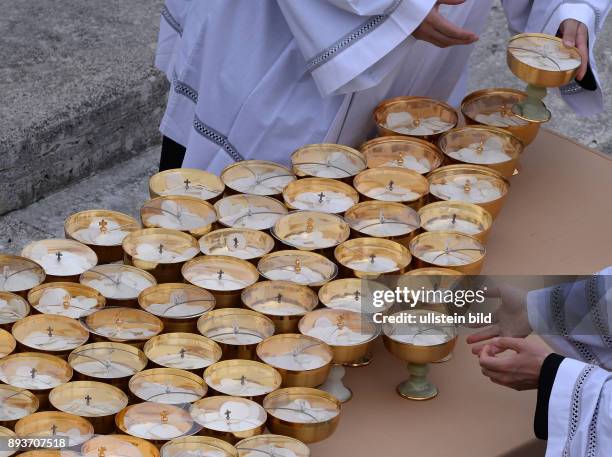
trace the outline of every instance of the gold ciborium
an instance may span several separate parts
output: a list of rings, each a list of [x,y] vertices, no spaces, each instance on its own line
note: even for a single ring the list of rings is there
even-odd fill
[[[197,424],[202,427],[200,434],[223,440],[232,444],[249,437],[260,435],[264,431],[267,417],[266,412],[262,406],[255,402],[245,398],[229,396],[215,396],[202,399],[192,405],[191,410],[191,415]]]
[[[232,457],[238,457],[237,450],[231,445],[225,441],[215,438],[203,436],[188,436],[174,439],[163,445],[160,450],[161,457],[174,457],[197,456]]]
[[[414,309],[407,311],[401,311],[388,317],[395,320],[386,322],[383,326],[383,339],[385,347],[391,354],[408,363],[409,379],[399,384],[397,388],[398,394],[404,398],[415,400],[425,400],[435,397],[438,392],[437,388],[427,380],[428,364],[445,358],[451,353],[455,345],[457,336],[455,327],[451,324],[440,324],[434,319],[445,317],[444,314],[436,311],[419,309]],[[414,316],[413,320],[407,316]]]
[[[38,409],[39,405],[38,398],[31,392],[25,389],[5,384],[0,384],[0,404],[3,406],[0,409],[0,426],[13,429],[17,420],[32,414]]]
[[[296,439],[281,435],[265,434],[242,440],[235,445],[238,452],[238,457],[262,457],[279,455],[289,455],[292,457],[310,457],[310,451],[307,445]]]
[[[273,321],[275,326],[275,333],[293,333],[297,331],[299,321],[302,316],[316,307],[318,303],[317,295],[309,287],[288,281],[261,281],[250,286],[243,290],[241,297],[242,302],[247,308],[265,315]]]
[[[0,329],[0,359],[1,359],[12,353],[16,347],[16,342],[12,334],[5,330]]]
[[[128,387],[133,396],[140,401],[177,405],[184,405],[198,400],[207,394],[207,386],[203,379],[195,374],[184,370],[169,368],[155,368],[138,372],[130,379]]]
[[[444,231],[453,231],[472,236],[481,242],[485,243],[492,225],[493,219],[489,212],[480,206],[471,203],[456,201],[441,201],[428,204],[419,210],[420,221],[422,229],[429,232]]]
[[[398,202],[406,204],[416,209],[420,208],[424,203],[429,190],[429,184],[426,178],[414,171],[408,169],[396,167],[380,167],[365,170],[355,177],[353,184],[355,188],[364,198],[369,199],[388,202]]]
[[[268,429],[273,433],[291,437],[306,443],[312,443],[324,440],[333,434],[339,422],[341,406],[340,401],[332,395],[317,389],[302,387],[290,387],[275,391],[267,396],[264,400],[264,407],[268,415]]]
[[[56,315],[35,314],[26,317],[15,323],[12,328],[12,333],[15,339],[18,343],[21,351],[43,352],[66,358],[69,353],[76,348],[86,343],[89,338],[89,332],[79,321],[64,316]]]
[[[298,177],[305,177],[328,178],[348,181],[366,167],[366,161],[362,154],[358,151],[345,145],[333,144],[311,144],[298,149],[292,154],[291,159],[293,170]]]
[[[236,194],[224,198],[216,202],[214,206],[218,216],[218,220],[221,225],[231,228],[248,228],[256,230],[266,230],[272,227],[278,218],[287,213],[287,208],[277,199],[270,197],[256,195]]]
[[[257,355],[260,360],[273,367],[281,374],[283,387],[315,387],[324,383],[328,376],[330,370],[333,353],[330,347],[322,341],[315,338],[299,334],[279,334],[266,339],[257,346]]]
[[[410,246],[410,251],[415,259],[415,266],[418,268],[429,267],[437,267],[448,268],[459,271],[464,274],[473,275],[479,274],[483,264],[486,252],[485,247],[476,238],[456,232],[440,231],[438,232],[425,232],[419,235],[412,240]]]
[[[367,141],[361,145],[360,149],[366,158],[368,168],[389,167],[394,167],[405,168],[416,172],[420,174],[426,174],[442,165],[443,156],[437,147],[433,143],[416,138],[404,136],[384,136]]]
[[[210,339],[200,335],[189,333],[166,333],[154,337],[147,341],[143,349],[145,355],[154,366],[186,370],[194,372],[203,369],[221,359],[222,353],[221,347],[217,343]]]
[[[147,340],[161,333],[163,329],[163,323],[159,318],[145,311],[138,309],[122,307],[108,307],[85,317],[82,321],[86,328],[92,333],[94,341],[105,341],[125,343],[141,348]]]
[[[32,242],[25,246],[21,253],[21,255],[37,263],[42,266],[46,274],[46,282],[53,282],[64,281],[71,282],[78,282],[78,278],[80,274],[96,265],[98,261],[97,256],[93,250],[84,244],[74,240],[64,239],[47,239]]]
[[[344,212],[359,201],[359,194],[349,185],[337,180],[326,178],[304,178],[291,183],[287,186],[283,192],[283,198],[286,205],[289,209],[300,210],[305,210],[339,214]]]
[[[224,228],[208,233],[199,240],[200,248],[201,252],[206,255],[221,255],[234,257],[256,263],[258,259],[272,251],[275,244],[274,239],[268,234],[262,231],[243,228]]]
[[[30,306],[26,299],[18,295],[8,292],[4,292],[0,291],[0,328],[9,331],[14,323],[27,316],[30,311]]]
[[[2,426],[0,426],[0,439],[8,443],[12,439],[17,439],[17,434],[10,429]],[[0,457],[9,457],[17,452],[19,450],[16,448],[9,448],[10,449],[0,451]]]
[[[292,250],[274,251],[263,257],[258,263],[257,268],[262,276],[270,280],[277,280],[290,281],[295,283],[312,287],[318,287],[333,279],[338,273],[336,264],[325,257],[319,254],[307,251]]]
[[[247,309],[226,308],[214,310],[200,317],[198,321],[198,331],[203,335],[213,340],[219,344],[223,352],[223,360],[232,359],[255,359],[256,345],[266,338],[273,335],[275,330],[274,323],[264,315]]]
[[[43,283],[46,275],[43,267],[34,261],[24,257],[5,254],[0,254],[0,294],[8,292],[14,293],[25,298],[29,290]]]
[[[214,201],[220,197],[225,188],[224,184],[219,177],[213,174],[199,169],[181,168],[177,169],[172,169],[163,171],[152,176],[149,181],[149,193],[151,198],[155,198],[160,196],[177,195],[183,195],[195,197],[209,201]]]
[[[349,311],[365,314],[372,314],[385,311],[394,304],[391,302],[387,302],[380,306],[374,306],[373,290],[389,291],[390,289],[382,283],[378,283],[370,280],[366,281],[358,278],[345,278],[332,281],[321,287],[318,293],[320,302],[327,308]]]
[[[82,243],[91,248],[97,254],[99,263],[103,264],[121,261],[123,257],[122,241],[130,232],[141,228],[140,224],[132,217],[119,212],[106,210],[90,210],[76,213],[67,218],[64,225],[64,229],[66,237]]]
[[[155,277],[151,274],[143,270],[132,266],[120,264],[108,264],[106,265],[100,265],[89,270],[82,274],[79,280],[81,284],[88,286],[96,290],[104,296],[107,306],[138,307],[138,296],[143,290],[157,284]]]
[[[361,237],[349,240],[344,242],[335,249],[334,254],[337,261],[345,270],[346,276],[354,276],[358,278],[367,279],[375,279],[380,276],[385,274],[400,273],[404,272],[411,262],[411,257],[410,253],[406,247],[394,241],[378,238]]]
[[[350,229],[348,224],[340,217],[334,214],[314,211],[293,211],[277,220],[271,231],[272,235],[284,245],[301,250],[314,251],[321,253],[329,252],[330,248],[334,247],[346,240],[350,234]]]
[[[161,228],[177,230],[187,233],[197,238],[211,231],[217,219],[216,211],[212,205],[208,202],[195,197],[187,196],[163,196],[155,198],[144,203],[140,210],[140,216],[144,226],[148,228]]]
[[[56,387],[49,393],[49,402],[57,410],[85,418],[92,424],[96,434],[109,434],[114,430],[114,415],[127,406],[129,397],[120,389],[109,384],[91,381],[74,381]]]
[[[179,283],[167,283],[153,286],[142,291],[138,298],[139,305],[144,310],[160,318],[164,325],[164,331],[168,333],[175,332],[195,333],[197,329],[197,318],[215,308],[215,299],[212,293],[204,289],[189,284]]]
[[[49,437],[60,438],[65,437],[67,441],[66,445],[52,444],[52,447],[71,448],[78,449],[82,443],[86,441],[92,437],[94,433],[93,425],[86,419],[77,415],[55,411],[50,411],[46,412],[37,412],[21,419],[15,424],[15,433],[22,438],[29,438]]]
[[[222,171],[220,176],[226,187],[226,190],[235,193],[269,196],[277,198],[280,198],[283,190],[288,184],[296,179],[295,175],[287,168],[277,163],[260,160],[244,160],[246,161],[237,162],[228,166]]]
[[[77,319],[92,313],[105,307],[106,302],[105,297],[96,290],[86,285],[67,282],[56,282],[52,283],[46,283],[31,289],[28,295],[28,300],[31,304],[39,313],[57,315]]]
[[[281,376],[277,370],[271,366],[256,361],[250,360],[233,359],[218,362],[206,368],[204,372],[204,379],[206,383],[216,394],[247,398],[261,403],[264,396],[277,389],[281,386],[282,381]]]
[[[159,457],[161,452],[152,444],[146,440],[128,435],[110,434],[100,436],[97,436],[84,443],[81,449],[81,455],[84,457]]]

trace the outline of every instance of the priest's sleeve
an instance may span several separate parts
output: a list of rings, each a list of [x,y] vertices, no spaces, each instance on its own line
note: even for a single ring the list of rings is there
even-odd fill
[[[435,0],[277,0],[284,17],[301,50],[305,60],[305,71],[310,72],[323,96],[351,93],[377,85],[396,65],[408,40],[414,40],[410,36],[424,19],[435,4]]]
[[[160,25],[160,30],[158,36],[158,42],[155,59],[155,66],[166,74],[169,81],[172,81],[173,76],[172,71],[173,66],[172,61],[176,54],[175,49],[178,44],[183,33],[184,17],[185,12],[189,4],[189,0],[166,0],[161,12]]]

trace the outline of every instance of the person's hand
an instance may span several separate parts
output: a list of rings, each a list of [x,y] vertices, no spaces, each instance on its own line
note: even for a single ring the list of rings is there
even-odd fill
[[[573,19],[566,19],[560,24],[559,31],[565,46],[570,47],[576,47],[581,57],[581,64],[575,79],[582,80],[587,71],[589,55],[588,48],[588,31],[587,26],[583,23]]]
[[[468,344],[476,344],[472,348],[472,352],[478,356],[485,345],[486,347],[486,341],[496,337],[508,337],[523,338],[529,335],[532,331],[528,318],[526,303],[527,291],[520,288],[504,284],[500,284],[497,288],[488,290],[487,297],[497,297],[501,299],[501,305],[494,313],[494,319],[495,323],[477,332],[468,336],[466,340]]]
[[[479,361],[483,374],[493,382],[519,391],[537,388],[541,370],[544,361],[551,351],[540,343],[526,339],[501,337],[503,338],[496,338],[483,348],[479,355]],[[504,356],[497,356],[508,349],[514,352],[510,355]]]
[[[449,21],[441,15],[438,9],[440,4],[453,5],[461,5],[466,0],[439,0],[416,30],[411,34],[419,40],[426,41],[442,48],[455,45],[467,45],[473,43],[478,40],[478,36],[472,32],[461,28]]]

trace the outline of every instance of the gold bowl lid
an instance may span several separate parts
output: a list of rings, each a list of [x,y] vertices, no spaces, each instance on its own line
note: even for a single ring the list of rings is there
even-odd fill
[[[278,219],[270,232],[280,241],[286,245],[302,250],[313,250],[334,247],[346,240],[350,234],[350,229],[348,224],[340,217],[334,214],[314,211],[294,211]]]
[[[203,335],[219,343],[231,345],[253,345],[257,344],[266,338],[274,334],[275,329],[274,324],[269,318],[261,314],[251,310],[235,308],[216,309],[200,317],[198,321],[198,331]]]
[[[146,340],[161,333],[163,329],[163,324],[161,320],[152,314],[142,310],[124,307],[108,307],[83,318],[83,322],[85,326],[90,332],[94,334],[115,342],[141,341]]]
[[[142,371],[134,375],[129,382],[129,389],[136,397],[144,401],[168,404],[180,405],[190,403],[200,399],[207,393],[207,386],[202,378],[188,371],[171,368],[155,368]]]
[[[286,185],[295,180],[295,175],[287,168],[277,163],[260,160],[244,160],[246,161],[237,162],[226,167],[221,173],[221,179],[227,187],[239,193],[256,195],[269,196],[281,194]]]
[[[264,457],[277,456],[300,457],[310,457],[310,451],[307,445],[294,438],[280,435],[268,434],[264,434],[244,439],[237,443],[236,447],[239,457]]]
[[[183,437],[172,440],[162,446],[160,451],[162,457],[238,457],[238,453],[234,447],[225,441],[216,438],[204,436],[192,436],[188,437]]]
[[[178,406],[168,404],[151,402],[145,402],[128,406],[115,416],[115,421],[118,429],[129,435],[148,440],[159,441],[167,441],[184,436],[192,435],[200,429],[194,422],[191,416],[187,410],[187,405],[184,409]]]
[[[95,432],[92,424],[88,420],[76,415],[63,412],[53,411],[46,412],[37,412],[21,419],[15,424],[15,433],[22,438],[31,437],[64,437],[68,438],[68,445],[65,447],[73,447],[81,444],[91,438]]]
[[[10,355],[0,360],[0,380],[5,383],[17,387],[36,391],[51,389],[61,384],[68,382],[72,378],[73,372],[71,368],[66,361],[56,356],[37,352],[23,352]]]
[[[79,321],[71,318],[59,315],[34,314],[26,317],[15,323],[12,327],[12,333],[15,339],[24,346],[32,350],[44,351],[52,354],[53,353],[72,350],[86,343],[89,337],[89,332]]]
[[[161,228],[172,229],[190,233],[196,236],[200,235],[209,231],[211,226],[217,219],[216,211],[212,205],[208,202],[195,197],[187,196],[161,196],[148,201],[141,207],[140,212],[141,218],[145,227],[154,228]]]
[[[312,310],[317,306],[318,302],[317,296],[309,287],[288,281],[261,281],[250,286],[243,290],[241,297],[242,302],[247,308],[268,316],[300,316]]]
[[[461,110],[464,116],[469,119],[480,124],[501,128],[527,126],[530,122],[515,115],[512,111],[512,107],[517,103],[524,101],[527,97],[527,93],[515,89],[505,88],[493,88],[480,90],[473,92],[464,98],[461,105]]]
[[[57,315],[63,316],[75,319],[88,315],[100,309],[104,308],[106,301],[104,296],[95,289],[86,285],[67,282],[54,282],[40,285],[30,290],[28,294],[28,300],[37,311],[44,314]]]
[[[225,188],[224,184],[219,177],[209,172],[198,169],[181,168],[162,171],[152,176],[149,181],[149,192],[151,197],[155,197],[165,195],[185,195],[199,198],[203,200],[210,200],[215,198],[222,194]]]
[[[143,349],[147,358],[158,365],[169,368],[188,370],[202,369],[218,361],[222,355],[222,351],[219,345],[212,340],[203,336],[189,333],[178,333],[168,333],[159,335],[152,338],[146,343]]]
[[[130,377],[143,369],[147,364],[147,359],[143,352],[136,348],[127,344],[112,342],[99,342],[82,346],[72,351],[68,358],[69,365],[77,372],[92,378],[101,379],[117,379]]]
[[[484,246],[476,239],[470,236],[455,232],[441,232],[425,232],[417,236],[410,242],[409,249],[413,256],[423,261],[436,266],[443,267],[448,267],[469,265],[479,261],[485,256],[486,250]]]
[[[454,200],[477,204],[492,202],[502,198],[509,192],[509,183],[497,172],[489,168],[478,165],[448,165],[433,171],[428,177],[430,185],[430,193],[441,200]]]
[[[442,201],[428,204],[419,210],[419,214],[421,221],[421,227],[427,231],[454,231],[473,236],[477,235],[491,228],[493,220],[491,214],[483,208],[477,205],[470,203],[458,201]]]
[[[21,292],[26,291],[43,283],[46,275],[44,269],[36,262],[27,258],[23,257],[5,254],[0,254],[0,293],[5,292]]]
[[[330,363],[334,357],[331,348],[321,340],[301,334],[279,334],[270,337],[259,344],[257,348],[257,356],[265,363],[275,368],[291,371],[302,372],[318,369]]]
[[[386,285],[370,280],[365,280],[358,278],[345,278],[332,281],[322,286],[318,293],[320,302],[328,308],[367,314],[372,314],[384,311],[391,307],[394,303],[386,301],[379,306],[373,295],[374,290],[385,292],[390,290]]]
[[[192,319],[198,317],[214,308],[215,304],[215,298],[210,292],[201,288],[187,284],[181,283],[166,283],[152,286],[142,291],[138,297],[138,301],[141,308],[148,312],[161,318],[184,319]]]
[[[325,257],[319,254],[307,251],[292,250],[274,251],[263,257],[258,263],[257,268],[263,277],[270,280],[284,280],[293,282],[299,284],[311,286],[319,286],[333,279],[338,273],[337,265]]]
[[[438,140],[438,144],[442,152],[449,157],[463,163],[486,165],[502,164],[516,160],[523,151],[523,144],[517,137],[506,131],[495,127],[481,126],[476,125],[460,127],[444,133]]]
[[[123,246],[124,251],[130,256],[140,261],[164,264],[180,263],[191,259],[199,253],[199,246],[196,239],[190,235],[176,230],[157,228],[149,228],[132,232],[124,239]]]
[[[397,312],[392,315],[394,322],[390,320],[383,324],[383,331],[384,335],[401,344],[416,346],[438,346],[446,344],[450,341],[457,337],[457,331],[455,326],[450,324],[442,324],[436,323],[436,318],[441,318],[445,316],[443,313],[437,311],[421,309],[412,309]],[[409,320],[409,315],[416,316]]]
[[[16,322],[29,314],[30,310],[30,305],[23,297],[9,292],[4,292],[0,291],[0,324],[10,324]]]
[[[278,390],[268,395],[264,400],[263,404],[267,413],[272,416],[285,422],[303,424],[320,424],[328,422],[340,415],[341,405],[340,401],[326,392],[317,389],[302,387],[291,387]]]
[[[256,195],[238,194],[226,197],[216,202],[214,206],[217,212],[218,220],[223,226],[233,228],[248,228],[256,230],[266,230],[273,226],[277,219],[288,212],[286,207],[279,201],[270,197]]]
[[[329,213],[342,213],[359,201],[359,196],[355,190],[349,185],[337,180],[325,178],[304,178],[289,184],[283,192],[283,198],[287,206],[291,209],[307,210],[324,212]]]
[[[356,272],[362,273],[375,274],[391,273],[405,268],[411,261],[411,255],[407,248],[397,242],[380,238],[373,238],[363,237],[349,240],[344,242],[335,249],[334,254],[337,261],[342,265]]]
[[[395,202],[387,202],[372,200],[359,203],[350,208],[345,214],[344,218],[351,228],[360,233],[370,236],[384,238],[388,237],[405,236],[419,229],[420,221],[419,216],[415,210],[401,203]]]
[[[307,314],[300,320],[299,327],[300,333],[307,335],[325,342],[331,347],[354,346],[364,344],[374,340],[380,334],[380,329],[370,320],[359,313],[339,309],[322,308],[313,311]]]
[[[293,169],[297,176],[302,177],[308,176],[313,177],[339,179],[352,177],[361,171],[366,168],[366,161],[362,154],[357,150],[344,145],[326,143],[328,144],[315,144],[307,145],[297,150],[292,154],[291,159]]]
[[[410,96],[401,96],[382,101],[374,110],[374,120],[378,126],[398,134],[420,137],[427,137],[441,133],[456,127],[458,120],[458,114],[451,106],[443,102],[426,97]]]
[[[47,275],[60,276],[71,276],[78,275],[91,268],[97,264],[98,260],[97,256],[93,250],[80,242],[68,239],[46,239],[32,242],[25,246],[22,251],[21,255],[34,261],[43,267]]]
[[[537,71],[569,73],[568,74],[573,76],[577,71],[581,64],[581,57],[577,47],[566,47],[562,39],[554,36],[540,33],[524,33],[512,37],[509,42],[507,50],[508,58],[515,65],[517,60],[521,65]],[[510,64],[511,69],[519,79],[524,76],[524,73],[516,71],[522,69]],[[542,81],[539,81],[535,75],[533,80],[526,79],[525,81],[532,84],[541,85]]]
[[[443,156],[437,147],[433,143],[416,138],[404,136],[385,136],[370,140],[363,144],[360,149],[366,158],[368,168],[387,167],[393,167],[406,168],[421,174],[426,174],[440,166],[443,160]]]
[[[274,247],[274,239],[269,235],[262,231],[243,228],[224,228],[209,233],[200,238],[199,242],[201,252],[206,255],[223,255],[246,260],[256,259],[272,251]]]
[[[68,217],[65,222],[64,226],[67,236],[86,245],[103,246],[120,246],[123,240],[128,233],[141,228],[140,224],[132,217],[116,211],[104,210],[89,210],[76,213]]]
[[[186,281],[198,287],[214,291],[235,291],[240,290],[256,282],[259,278],[259,274],[254,266],[249,261],[227,256],[201,256],[186,263],[182,268],[182,274]]]
[[[242,432],[260,428],[266,421],[267,417],[265,409],[257,403],[246,398],[230,396],[214,396],[202,399],[192,405],[191,411],[191,415],[196,422],[204,428],[219,432]]]
[[[0,384],[0,405],[2,406],[0,409],[0,421],[14,421],[30,415],[36,411],[39,406],[39,402],[36,396],[29,391],[22,388],[4,384]]]
[[[408,203],[416,201],[425,196],[429,191],[429,187],[427,179],[418,173],[414,171],[407,169],[395,167],[379,167],[365,170],[355,177],[353,184],[356,190],[361,194],[369,198],[380,201],[401,202]]]
[[[5,442],[12,438],[13,439],[17,438],[17,434],[8,428],[0,426],[0,439]],[[9,448],[5,450],[0,450],[0,457],[8,457],[16,453],[18,449],[11,449],[11,447],[7,447]]]
[[[120,264],[108,264],[104,265],[99,265],[87,271],[80,276],[79,282],[96,290],[106,298],[119,300],[136,299],[143,290],[157,284],[156,279],[148,272],[132,266]]]
[[[221,394],[239,397],[251,397],[265,395],[277,389],[281,386],[282,380],[281,376],[276,369],[271,366],[256,361],[236,359],[234,360],[227,360],[218,362],[208,367],[204,372],[204,379],[207,385]]]
[[[120,389],[111,385],[102,382],[88,381],[74,381],[56,387],[49,393],[49,400],[52,406],[60,411],[83,417],[97,417],[112,416],[127,406],[128,402],[128,396]]]
[[[12,353],[16,346],[16,342],[14,338],[11,333],[7,332],[6,330],[0,329],[0,359]]]
[[[156,446],[146,440],[128,435],[118,435],[104,435],[96,436],[84,443],[81,449],[81,455],[84,457],[159,457],[160,453]]]

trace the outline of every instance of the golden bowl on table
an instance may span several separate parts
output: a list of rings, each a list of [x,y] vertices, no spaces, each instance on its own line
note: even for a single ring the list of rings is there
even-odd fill
[[[0,359],[1,359],[12,353],[16,347],[16,341],[11,333],[5,330],[0,329]]]
[[[373,290],[378,290],[386,292],[391,290],[385,285],[374,281],[357,278],[345,278],[335,280],[328,283],[321,288],[318,293],[320,302],[327,308],[349,311],[365,314],[370,314],[379,313],[385,311],[392,306],[393,302],[387,302],[380,306],[374,306]]]
[[[4,292],[0,291],[0,328],[9,331],[14,323],[27,316],[30,311],[30,306],[26,299],[18,295],[8,292]]]
[[[196,319],[213,309],[215,305],[215,299],[212,293],[204,289],[189,284],[179,283],[168,283],[152,286],[142,291],[138,298],[139,305],[144,310],[160,318],[164,325],[165,333],[176,332],[194,333],[197,329]]]
[[[83,323],[88,330],[92,333],[94,341],[102,342],[107,341],[125,343],[141,348],[147,340],[161,333],[163,329],[163,323],[159,318],[148,312],[138,309],[123,307],[108,307],[83,318]]]
[[[433,171],[428,177],[430,185],[430,195],[433,201],[457,200],[478,205],[488,211],[494,219],[501,211],[510,187],[509,182],[500,174],[489,168],[478,165],[448,165]]]
[[[162,171],[152,176],[149,181],[149,193],[151,198],[172,195],[183,195],[196,197],[202,200],[214,201],[220,197],[224,191],[225,186],[219,177],[209,172],[198,169],[181,168]]]
[[[274,455],[283,455],[282,452],[286,453],[290,452],[292,457],[310,457],[310,451],[307,445],[298,440],[286,436],[269,434],[264,434],[242,440],[235,445],[238,452],[238,457],[264,457]]]
[[[87,271],[80,276],[79,280],[81,284],[92,288],[99,292],[104,298],[107,306],[138,307],[138,295],[145,289],[157,284],[155,277],[146,271],[140,269],[129,265],[117,264],[98,265]]]
[[[479,274],[483,264],[486,252],[485,248],[478,239],[470,236],[455,232],[441,231],[437,232],[424,232],[413,239],[410,245],[410,251],[415,259],[415,266],[418,268],[429,267],[436,267],[449,268],[468,275],[475,275]]]
[[[480,206],[471,203],[456,201],[439,201],[424,206],[419,211],[422,229],[429,232],[444,231],[454,231],[472,236],[477,239],[482,243],[486,242],[493,220],[491,214],[485,209]]]
[[[481,126],[466,126],[451,130],[441,135],[438,141],[438,145],[450,163],[470,164],[483,165],[496,171],[506,178],[510,178],[514,173],[524,146],[518,138],[504,130],[493,127]]]
[[[78,282],[78,276],[85,271],[93,267],[99,262],[96,253],[86,245],[74,240],[64,239],[47,239],[45,240],[35,241],[30,243],[23,248],[21,255],[39,264],[45,270],[47,282],[55,282],[59,281],[74,282]]]
[[[162,228],[182,231],[198,238],[211,231],[217,219],[216,211],[212,205],[208,202],[192,196],[176,196],[164,196],[155,198],[144,203],[140,210],[140,216],[144,226],[147,228]]]
[[[154,337],[147,341],[143,349],[145,355],[154,366],[179,369],[195,372],[205,368],[221,359],[222,353],[221,347],[214,341],[201,335],[189,333],[166,333]]]
[[[304,178],[289,184],[283,192],[283,198],[287,207],[294,210],[307,210],[338,214],[343,213],[359,201],[359,194],[349,185],[337,180],[326,178]]]
[[[2,294],[10,292],[21,296],[25,298],[29,290],[43,283],[46,276],[44,269],[36,262],[27,258],[23,257],[6,254],[0,254],[0,294]]]
[[[196,256],[199,252],[199,246],[197,240],[191,235],[175,230],[159,228],[149,228],[133,232],[124,239],[123,246],[125,253],[125,263],[149,272],[161,283],[170,282],[180,282],[182,265]]]
[[[324,440],[334,433],[340,420],[341,404],[335,397],[321,390],[304,387],[290,387],[275,391],[267,396],[264,400],[264,407],[268,415],[268,429],[273,433],[291,437],[308,444]]]
[[[337,274],[337,265],[325,257],[319,254],[307,251],[292,250],[274,251],[263,257],[258,263],[257,268],[262,276],[270,280],[279,280],[290,281],[295,283],[312,287],[318,287],[333,279]]]
[[[89,210],[76,213],[68,217],[65,222],[64,227],[66,238],[72,239],[87,245],[96,253],[99,263],[103,264],[121,261],[123,257],[122,241],[129,232],[140,229],[140,223],[132,217],[117,211],[103,210]]]
[[[210,291],[215,298],[216,308],[226,308],[240,305],[240,295],[243,289],[257,282],[260,276],[254,265],[245,260],[227,256],[202,256],[186,263],[183,267],[182,274],[185,280],[191,284]]]
[[[444,300],[444,294],[448,291],[459,289],[463,284],[464,275],[460,272],[449,268],[431,267],[413,269],[398,278],[397,287],[404,287],[413,290],[422,290],[426,292],[418,301],[412,304],[413,308],[434,310],[446,314],[451,314],[451,307],[454,310],[460,309],[454,304]]]
[[[8,444],[9,440],[18,438],[15,432],[8,428],[0,426],[0,440]],[[8,449],[0,451],[0,457],[9,457],[17,452],[18,448],[9,446]]]
[[[195,374],[188,371],[171,368],[155,368],[142,371],[134,375],[129,382],[129,391],[139,400],[158,403],[178,405],[184,405],[198,400],[206,395],[207,390],[207,386],[203,379]]]
[[[315,387],[324,383],[329,373],[333,354],[331,348],[325,343],[315,338],[299,334],[280,334],[268,338],[260,343],[257,347],[257,355],[260,360],[273,367],[281,374],[283,387]]]
[[[93,425],[86,419],[76,415],[63,412],[53,411],[46,412],[37,412],[21,419],[15,424],[15,433],[22,438],[58,437],[56,438],[66,437],[68,441],[65,446],[57,446],[63,448],[72,448],[77,447],[92,437],[94,433]]]
[[[425,97],[403,96],[382,101],[375,109],[373,115],[380,136],[389,136],[404,135],[417,137],[429,141],[435,141],[440,134],[455,127],[458,122],[458,113],[449,105],[440,101]]]
[[[105,307],[106,301],[105,297],[95,289],[86,285],[67,282],[56,282],[52,283],[46,283],[31,289],[28,295],[28,300],[31,304],[39,313],[62,316],[75,319],[85,316]]]
[[[5,384],[0,384],[0,404],[3,406],[0,409],[0,426],[13,429],[17,420],[30,415],[37,411],[39,404],[38,398],[31,392],[25,389]]]
[[[349,240],[344,242],[335,249],[334,254],[337,262],[344,268],[346,273],[362,279],[374,279],[384,274],[401,273],[410,265],[411,259],[410,253],[406,247],[394,241],[378,238],[374,238],[363,237]]]
[[[129,378],[145,368],[147,364],[147,359],[144,353],[136,347],[127,344],[111,342],[99,342],[82,346],[74,350],[68,357],[69,364],[76,373],[76,379],[102,382],[116,386],[123,390],[127,388]]]
[[[110,434],[97,436],[84,443],[81,449],[81,455],[84,457],[159,457],[160,453],[156,446],[143,439],[128,435]]]
[[[541,122],[528,121],[517,116],[512,112],[512,107],[516,104],[525,100],[527,96],[526,92],[508,88],[493,88],[475,91],[466,96],[461,103],[461,110],[467,125],[484,125],[504,129],[521,140],[526,147],[536,138],[540,128]]]
[[[348,224],[340,217],[334,214],[314,211],[293,211],[277,220],[271,231],[272,235],[283,244],[296,249],[311,251],[322,251],[336,246],[347,239],[350,234],[350,229]]]
[[[49,393],[49,402],[56,409],[63,412],[86,418],[93,426],[96,434],[108,434],[114,430],[114,415],[127,406],[129,397],[120,389],[104,382],[86,381],[74,381],[56,387]]]
[[[34,450],[30,450],[19,454],[20,457],[81,457],[81,455],[75,451],[62,449],[38,449]]]
[[[227,308],[214,310],[200,317],[198,321],[198,332],[218,343],[222,350],[223,355],[222,360],[233,359],[248,359],[253,360],[255,356],[256,345],[266,338],[273,335],[275,330],[274,323],[264,315],[251,310],[235,308]]]
[[[367,141],[361,145],[360,150],[365,156],[368,168],[389,167],[394,167],[405,168],[416,172],[420,174],[426,174],[442,165],[443,156],[439,149],[432,143],[416,138],[404,136],[384,136]]]
[[[296,179],[295,175],[287,168],[277,163],[261,160],[244,160],[246,161],[237,162],[228,166],[222,171],[220,176],[226,187],[226,190],[236,193],[267,196],[280,197],[284,188],[291,182]]]
[[[236,194],[224,198],[215,203],[215,209],[217,213],[219,223],[224,226],[230,228],[248,228],[256,230],[266,230],[273,226],[277,219],[287,213],[287,208],[278,200],[274,198],[265,196],[241,194]]]
[[[328,144],[315,144],[307,145],[293,152],[291,159],[293,169],[296,175],[301,178],[305,177],[326,178],[345,180],[349,180],[361,171],[366,168],[366,161],[362,154],[357,150],[344,145],[327,143]]]
[[[14,324],[12,328],[12,333],[15,339],[18,343],[21,351],[43,352],[59,356],[65,358],[74,349],[86,343],[89,338],[89,332],[79,321],[65,316],[55,315],[35,314],[24,318]]]
[[[273,321],[276,329],[275,333],[292,333],[297,331],[299,319],[317,306],[318,300],[316,294],[306,286],[287,281],[263,281],[254,284],[244,289],[241,295],[241,302],[248,308],[264,315]]]
[[[429,184],[426,178],[414,171],[402,168],[394,167],[379,167],[365,170],[355,177],[353,184],[355,188],[364,198],[369,199],[388,202],[400,202],[408,205],[416,209],[420,208],[424,203],[429,190]]]
[[[173,439],[162,446],[160,450],[161,457],[181,457],[192,456],[196,457],[201,455],[219,457],[238,457],[237,450],[231,445],[225,441],[215,438],[204,436],[190,436]]]
[[[201,252],[206,255],[228,256],[250,261],[255,262],[260,258],[273,250],[275,243],[273,238],[268,234],[262,231],[243,228],[225,228],[213,231],[200,238],[199,242]]]
[[[282,379],[280,374],[274,367],[252,360],[248,360],[232,359],[218,362],[206,368],[203,376],[206,383],[216,394],[247,398],[261,403],[264,396],[277,389],[281,386]]]

